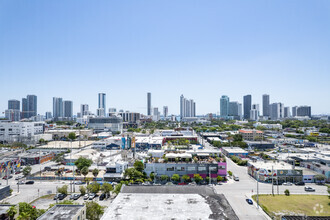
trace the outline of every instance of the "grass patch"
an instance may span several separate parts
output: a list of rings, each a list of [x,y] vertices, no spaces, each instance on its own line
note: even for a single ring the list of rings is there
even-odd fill
[[[29,203],[32,204],[37,201],[41,199],[53,199],[55,195],[56,194],[48,194],[50,195],[45,195],[40,197],[36,199]]]
[[[328,195],[292,195],[288,196],[282,195],[276,195],[274,196],[270,195],[259,195],[259,204],[270,217],[275,217],[277,218],[284,214],[295,215],[320,216],[330,216],[330,201]],[[253,198],[256,202],[256,195],[252,195]]]

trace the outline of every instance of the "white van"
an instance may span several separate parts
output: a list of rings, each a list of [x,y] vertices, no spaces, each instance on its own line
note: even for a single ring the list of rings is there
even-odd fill
[[[233,174],[233,178],[235,181],[239,181],[239,177],[235,174]]]

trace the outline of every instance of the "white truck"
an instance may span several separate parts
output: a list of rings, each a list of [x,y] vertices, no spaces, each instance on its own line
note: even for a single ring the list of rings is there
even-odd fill
[[[234,174],[233,173],[233,178],[235,181],[239,181],[239,179],[238,175]]]

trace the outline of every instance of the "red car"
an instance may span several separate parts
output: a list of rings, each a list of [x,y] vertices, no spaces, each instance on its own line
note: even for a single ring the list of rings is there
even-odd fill
[[[187,185],[187,183],[181,182],[183,183],[178,183],[178,185]]]

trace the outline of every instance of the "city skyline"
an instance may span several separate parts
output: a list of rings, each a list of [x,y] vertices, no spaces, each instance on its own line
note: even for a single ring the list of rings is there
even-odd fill
[[[178,97],[181,93],[193,98],[198,105],[197,115],[219,112],[219,98],[226,93],[231,99],[243,103],[242,97],[246,94],[254,96],[253,103],[262,103],[261,94],[271,94],[271,103],[280,102],[288,106],[308,105],[313,107],[313,114],[330,114],[330,102],[324,102],[319,99],[330,100],[330,64],[327,59],[330,55],[330,30],[328,9],[330,5],[329,1],[297,1],[287,2],[241,1],[237,3],[216,1],[196,3],[189,1],[181,1],[174,4],[167,2],[133,2],[129,3],[101,1],[96,5],[83,0],[68,2],[44,2],[32,1],[21,3],[10,1],[0,2],[0,33],[0,77],[4,82],[0,89],[0,107],[1,113],[5,111],[9,99],[21,100],[28,94],[38,95],[38,114],[44,114],[52,109],[52,97],[61,97],[65,100],[73,100],[73,114],[79,112],[80,104],[89,103],[91,112],[95,113],[97,106],[97,93],[102,92],[107,94],[107,108],[111,107],[143,113],[147,112],[145,95],[148,91],[152,93],[152,105],[160,109],[165,105],[169,107],[169,114],[180,114]]]

